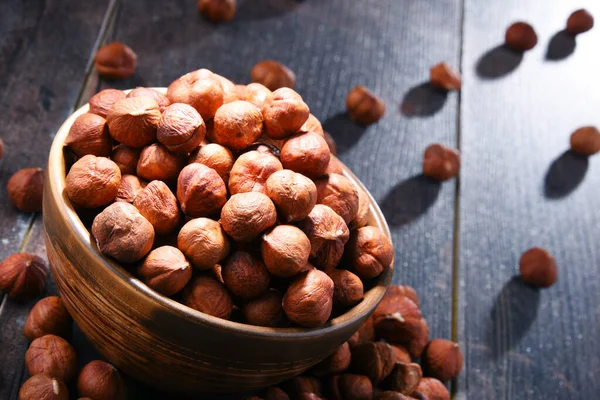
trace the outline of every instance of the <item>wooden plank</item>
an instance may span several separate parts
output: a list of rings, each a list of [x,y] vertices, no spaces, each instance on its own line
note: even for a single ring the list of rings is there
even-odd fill
[[[465,354],[465,369],[458,383],[460,398],[495,399],[585,399],[598,397],[600,364],[599,320],[600,284],[597,277],[600,272],[599,232],[600,212],[597,206],[600,160],[594,157],[588,161],[563,153],[568,149],[570,133],[581,125],[600,125],[597,107],[600,99],[597,76],[600,63],[597,53],[600,31],[596,29],[577,38],[576,47],[560,32],[573,9],[586,6],[596,16],[600,15],[600,4],[594,0],[573,2],[554,0],[525,2],[517,0],[489,1],[466,0],[465,13],[461,133],[463,156],[460,208],[460,313],[458,334]],[[555,287],[540,291],[526,287],[517,277],[519,255],[532,246],[545,247],[555,256],[559,270],[559,279]],[[521,58],[495,47],[503,42],[505,27],[517,20],[527,20],[534,26],[539,36],[538,46]]]

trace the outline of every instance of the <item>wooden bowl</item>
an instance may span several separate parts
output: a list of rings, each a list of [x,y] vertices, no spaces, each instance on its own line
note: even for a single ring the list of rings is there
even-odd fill
[[[333,319],[324,326],[316,329],[258,327],[216,318],[191,309],[152,290],[114,261],[102,255],[65,194],[65,178],[66,170],[63,147],[71,125],[78,116],[88,111],[89,106],[85,105],[70,116],[57,133],[50,152],[45,182],[43,204],[43,218],[47,251],[52,273],[65,305],[80,328],[92,344],[106,359],[131,376],[150,385],[169,391],[189,394],[208,393],[234,393],[270,386],[301,373],[322,360],[353,335],[373,311],[389,286],[393,273],[393,267],[386,270],[365,294],[363,301],[343,315]],[[370,196],[369,224],[378,227],[390,237],[389,229],[381,212],[374,200]],[[364,187],[346,167],[344,174],[365,191]]]

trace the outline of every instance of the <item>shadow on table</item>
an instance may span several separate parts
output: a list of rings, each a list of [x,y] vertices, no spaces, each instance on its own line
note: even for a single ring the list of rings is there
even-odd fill
[[[566,196],[576,189],[583,180],[587,171],[589,162],[587,157],[579,156],[568,150],[567,150],[551,164],[546,174],[544,182],[544,196],[550,199],[558,199]]]
[[[482,78],[493,79],[502,77],[514,71],[520,64],[523,58],[523,54],[510,49],[506,45],[502,44],[490,50],[480,57],[476,66],[476,72],[478,76]]]
[[[573,54],[575,49],[576,45],[575,37],[569,34],[564,30],[563,30],[556,33],[551,39],[548,46],[545,58],[548,60],[555,61],[562,60]]]
[[[351,120],[345,112],[341,112],[327,119],[323,124],[323,129],[330,134],[335,141],[338,154],[342,154],[347,151],[357,142],[358,142],[366,130],[366,126],[362,126]]]
[[[380,204],[383,213],[390,226],[401,226],[409,223],[421,216],[433,205],[437,198],[441,187],[440,183],[419,174],[399,183],[388,193]]]
[[[410,89],[405,95],[401,104],[400,109],[402,114],[408,117],[425,117],[433,115],[442,109],[445,103],[448,95],[447,91],[439,90],[432,86],[430,82],[425,82]]]
[[[263,20],[277,17],[283,14],[290,12],[299,5],[299,1],[289,0],[242,0],[237,7],[236,14],[234,20],[237,21]]]

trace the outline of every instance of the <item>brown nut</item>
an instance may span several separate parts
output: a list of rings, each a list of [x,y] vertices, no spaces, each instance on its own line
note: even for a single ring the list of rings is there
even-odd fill
[[[205,121],[211,120],[215,115],[216,111],[224,104],[224,94],[221,82],[212,72],[205,69],[201,69],[189,73],[181,77],[169,85],[167,92],[167,96],[171,103],[182,103],[189,104],[197,110]]]
[[[409,352],[403,347],[398,346],[394,345],[391,345],[394,351],[395,358],[395,362],[398,363],[411,363],[411,357]]]
[[[246,100],[243,98],[238,98],[238,92],[234,83],[228,79],[222,76],[217,74],[213,74],[213,77],[218,80],[219,80],[224,94],[224,104],[230,103],[237,100]]]
[[[337,154],[337,146],[335,140],[328,132],[324,132],[324,138],[330,150],[330,152],[332,156],[336,156]]]
[[[373,396],[373,387],[371,382],[368,377],[362,375],[348,374],[344,374],[342,375],[336,375],[331,377],[330,385],[331,397],[332,400],[372,400]]]
[[[7,184],[7,190],[9,199],[16,208],[23,212],[42,212],[42,207],[44,176],[44,171],[39,168],[26,168],[18,171],[12,175]]]
[[[103,361],[95,360],[85,365],[82,369],[77,380],[77,389],[80,396],[85,396],[97,400],[126,400],[128,396],[126,383],[116,368],[112,365]]]
[[[222,275],[225,285],[230,292],[236,296],[246,300],[258,297],[266,291],[269,287],[271,277],[263,262],[246,252],[240,251],[235,251],[222,266]]]
[[[253,143],[261,136],[263,124],[263,118],[259,109],[254,105],[246,101],[236,101],[225,104],[218,109],[214,117],[214,142],[220,144],[233,150],[239,151],[244,149]]]
[[[325,269],[334,267],[338,265],[344,252],[344,247],[349,238],[349,231],[343,219],[328,206],[317,204],[305,219],[301,221],[299,226],[307,236],[311,244],[311,251],[310,256],[311,262],[317,266]]]
[[[337,348],[334,353],[329,356],[324,360],[315,366],[312,372],[316,375],[338,374],[343,372],[347,370],[350,365],[351,361],[351,355],[350,348],[347,341],[345,342]]]
[[[115,202],[122,202],[133,203],[139,191],[140,191],[147,185],[141,182],[137,176],[133,175],[123,175],[120,182],[115,200]]]
[[[138,192],[133,204],[139,211],[152,225],[156,234],[161,235],[170,233],[178,226],[180,218],[180,214],[176,198],[166,184],[161,181],[151,181],[145,188]]]
[[[116,102],[126,97],[126,94],[122,90],[112,89],[105,89],[96,94],[90,98],[89,103],[89,113],[96,114],[106,119],[108,112]]]
[[[239,156],[231,170],[228,187],[231,194],[250,192],[258,192],[266,194],[266,181],[272,174],[283,169],[282,165],[278,158],[269,153],[264,154],[257,151],[250,151]]]
[[[267,390],[265,399],[268,400],[290,400],[290,398],[281,388],[277,387],[271,387]]]
[[[182,303],[187,306],[203,313],[224,319],[229,319],[233,310],[233,301],[225,286],[212,277],[206,276],[197,276],[184,288],[182,299]]]
[[[216,23],[221,22],[227,22],[232,20],[235,14],[236,8],[236,0],[199,0],[197,4],[198,11],[206,18],[211,21]]]
[[[534,247],[523,253],[519,262],[520,272],[521,277],[526,284],[539,288],[547,288],[553,285],[557,279],[557,269],[555,259],[545,250],[538,247]]]
[[[420,381],[415,390],[410,396],[420,400],[450,400],[450,395],[448,390],[444,384],[438,380],[434,378],[424,378],[420,380]]]
[[[441,381],[448,381],[458,376],[463,366],[463,355],[457,343],[444,339],[432,339],[425,349],[421,358],[425,376],[433,377]]]
[[[407,395],[411,394],[416,388],[422,377],[421,367],[417,364],[413,363],[404,363],[400,362],[395,364],[395,366],[386,380],[387,387],[394,391]]]
[[[317,395],[321,395],[322,391],[320,382],[317,378],[309,376],[298,376],[293,378],[286,382],[284,387],[286,390],[294,399],[298,396],[303,393],[312,393]]]
[[[254,240],[257,237],[264,231],[275,225],[277,217],[276,210],[274,204],[266,195],[256,192],[249,192],[232,195],[222,209],[220,222],[225,232],[231,236],[234,240],[242,242]]]
[[[76,118],[71,127],[68,135],[65,141],[65,145],[76,155],[80,157],[90,154],[97,156],[110,157],[112,150],[112,139],[109,133],[105,118],[98,115],[90,113],[85,113]]]
[[[154,89],[150,88],[141,87],[137,87],[128,93],[126,97],[130,98],[133,97],[139,97],[143,96],[152,98],[158,103],[161,114],[170,104],[169,99],[162,93]]]
[[[55,377],[65,382],[67,382],[74,378],[77,372],[77,357],[74,348],[65,340],[58,336],[49,334],[34,340],[31,344],[25,355],[25,362],[29,375],[46,374],[50,376]]]
[[[276,289],[269,289],[257,298],[251,300],[243,305],[242,311],[245,322],[252,325],[270,327],[280,327],[285,317],[282,306],[282,295]]]
[[[26,253],[17,253],[9,256],[0,263],[0,288],[9,298],[19,300],[29,300],[39,296],[44,290],[49,271],[47,264],[43,259],[35,255]]]
[[[365,322],[359,329],[348,341],[351,348],[352,348],[364,343],[374,341],[375,339],[374,321],[373,317],[369,317]]]
[[[537,35],[533,27],[529,24],[525,22],[515,22],[506,30],[505,39],[506,45],[515,51],[522,52],[533,49],[536,45],[538,41]]]
[[[157,138],[170,152],[178,154],[188,154],[196,149],[200,144],[204,138],[206,133],[206,126],[200,114],[191,105],[180,103],[176,103],[167,107],[162,114],[157,129]]]
[[[457,151],[439,144],[432,144],[426,148],[423,158],[423,174],[436,180],[443,181],[450,179],[456,176],[460,168],[460,153]]]
[[[338,174],[330,174],[315,181],[317,192],[317,203],[328,206],[339,215],[343,218],[347,225],[357,216],[359,202],[358,193],[353,183],[347,178]]]
[[[363,227],[367,225],[370,211],[370,200],[369,196],[366,191],[359,187],[355,185],[358,195],[358,208],[356,216],[352,222],[350,226],[354,229]]]
[[[365,375],[375,383],[383,380],[390,374],[394,367],[395,363],[395,353],[393,349],[388,343],[382,342],[367,342],[352,348],[352,370],[360,374]]]
[[[329,164],[331,155],[327,144],[323,138],[317,134],[312,132],[298,134],[288,139],[281,148],[280,159],[285,169],[289,169],[302,174],[310,178],[316,178],[322,176]]]
[[[330,317],[332,309],[334,285],[332,280],[322,271],[315,269],[311,269],[307,273],[300,276],[293,281],[289,286],[283,298],[283,309],[290,321],[305,327],[318,327],[324,325]]]
[[[122,175],[135,175],[137,172],[137,165],[140,157],[141,149],[137,149],[131,148],[122,144],[118,144],[112,151],[111,159],[116,163],[120,170]]]
[[[430,69],[430,79],[432,86],[446,91],[459,90],[461,89],[461,76],[451,67],[446,63],[441,63],[434,66]]]
[[[391,391],[388,390],[381,393],[377,396],[374,398],[377,400],[413,400],[413,397],[410,397],[403,394],[399,392]]]
[[[312,180],[298,173],[288,170],[281,170],[270,175],[266,182],[266,193],[276,206],[279,215],[285,222],[296,222],[306,218],[317,202],[317,191],[316,186]]]
[[[325,138],[329,146],[329,142],[327,138],[328,134],[326,135],[324,131],[321,123],[313,114],[309,114],[309,116],[305,123],[302,126],[299,131],[302,132],[313,132]],[[328,137],[332,140],[330,136]],[[335,143],[334,146],[335,148]]]
[[[112,42],[100,48],[97,52],[94,58],[95,67],[100,75],[109,79],[126,79],[133,75],[136,69],[137,57],[133,50],[124,44],[119,42]]]
[[[570,147],[573,152],[585,156],[590,156],[599,152],[600,152],[600,131],[595,127],[591,126],[587,126],[578,129],[570,136]]]
[[[302,271],[306,266],[310,253],[311,247],[311,243],[302,230],[292,225],[279,225],[263,236],[262,241],[261,249],[263,261],[271,274],[283,277],[290,277],[295,275]]]
[[[180,203],[182,211],[187,215],[193,217],[202,217],[211,215],[220,211],[227,202],[227,190],[224,182],[216,171],[202,164],[196,163],[185,166],[179,175],[177,186],[177,198]]]
[[[577,35],[588,31],[592,29],[594,25],[594,18],[586,9],[580,9],[573,12],[567,20],[566,31],[573,35]]]
[[[295,87],[296,79],[295,73],[288,67],[274,60],[265,60],[255,64],[251,71],[251,77],[252,81],[262,84],[272,91],[274,91],[280,88],[285,87],[293,89]]]
[[[119,187],[121,179],[121,173],[117,165],[111,160],[107,158],[90,155],[86,155],[80,159],[72,166],[67,175],[65,183],[65,190],[70,200],[76,207],[83,208],[96,208],[111,203],[116,197]]]
[[[189,221],[182,227],[178,235],[177,242],[178,247],[189,259],[196,268],[203,270],[212,268],[223,260],[229,252],[229,242],[218,222],[207,218],[197,218]]]
[[[379,228],[371,226],[366,226],[353,232],[346,248],[348,253],[350,266],[353,271],[360,277],[364,279],[370,279],[378,276],[391,265],[394,255],[394,250],[390,240]]]
[[[330,174],[334,173],[338,174],[343,175],[344,171],[344,167],[340,160],[332,154],[330,157],[330,160],[323,174]]]
[[[346,104],[348,115],[352,120],[362,125],[370,125],[380,120],[384,115],[386,110],[386,106],[383,100],[375,95],[364,86],[355,86],[349,93],[346,99]]]
[[[386,293],[377,308],[376,313],[380,312],[383,313],[391,313],[387,310],[393,310],[393,308],[400,297],[407,297],[413,301],[418,307],[420,303],[418,296],[416,292],[412,287],[404,285],[393,285],[388,288]]]
[[[119,261],[125,263],[131,263],[141,260],[151,249],[153,244],[155,233],[152,225],[132,204],[121,202],[117,202],[109,206],[96,216],[92,225],[92,234],[96,241],[98,249],[103,253],[114,258]]]
[[[138,163],[136,169],[138,176],[149,181],[156,180],[161,180],[166,182],[170,182],[177,179],[185,164],[185,160],[169,152],[165,147],[160,144],[152,144],[141,151]]]
[[[335,307],[342,308],[353,306],[362,300],[364,293],[364,288],[361,279],[350,271],[338,269],[330,269],[326,271],[329,276],[334,282],[334,297],[333,299]]]
[[[244,100],[249,102],[260,108],[261,108],[264,103],[266,99],[272,92],[267,88],[263,85],[259,83],[252,83],[247,85],[245,89],[245,98]]]
[[[39,374],[31,377],[23,384],[19,391],[19,400],[69,400],[69,394],[66,385],[60,380],[44,374]]]
[[[114,139],[130,147],[139,148],[149,145],[156,141],[157,128],[161,116],[158,103],[151,97],[143,96],[139,97],[125,98],[117,101],[108,112],[106,120],[109,128],[110,134]]]
[[[38,301],[31,310],[25,323],[24,330],[25,337],[30,341],[34,340],[45,335],[51,334],[65,338],[71,337],[72,319],[64,304],[60,298],[56,296],[49,296]]]
[[[179,249],[171,246],[162,246],[151,251],[136,272],[144,283],[154,290],[166,296],[171,296],[182,290],[190,280],[192,276],[192,269],[184,255]]]
[[[231,151],[224,146],[214,143],[209,143],[200,146],[190,157],[188,163],[198,163],[203,164],[215,170],[221,177],[225,183],[229,183],[230,172],[234,164],[235,159]]]
[[[266,98],[261,108],[267,135],[274,139],[282,139],[293,134],[297,133],[307,120],[310,114],[309,108],[303,100],[301,96],[293,90],[288,88],[282,88],[274,91]]]

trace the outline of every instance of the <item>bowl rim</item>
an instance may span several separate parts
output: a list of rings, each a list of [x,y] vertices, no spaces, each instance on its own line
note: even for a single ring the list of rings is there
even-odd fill
[[[153,290],[129,272],[117,262],[101,253],[91,239],[91,233],[84,225],[67,196],[63,196],[66,177],[66,168],[63,150],[65,141],[71,126],[77,117],[89,111],[88,102],[70,115],[61,126],[54,137],[49,155],[47,168],[48,180],[50,186],[48,192],[52,197],[58,211],[64,218],[68,226],[87,250],[96,256],[99,264],[114,276],[130,284],[134,290],[141,292],[144,296],[170,311],[193,322],[218,328],[238,331],[255,336],[277,338],[308,338],[321,336],[349,325],[366,315],[370,315],[381,300],[390,284],[394,273],[394,258],[388,268],[383,271],[371,289],[366,292],[362,301],[344,313],[328,321],[325,325],[315,328],[294,327],[290,328],[275,328],[256,326],[223,319],[206,314],[186,306]],[[383,214],[373,197],[363,184],[343,163],[343,174],[364,190],[369,199],[370,214],[384,234],[392,241],[391,232]],[[153,87],[160,92],[166,94],[166,88]],[[122,91],[129,93],[131,89]]]

